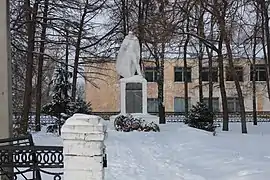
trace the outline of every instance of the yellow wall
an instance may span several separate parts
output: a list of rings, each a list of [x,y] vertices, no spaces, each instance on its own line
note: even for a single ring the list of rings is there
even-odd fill
[[[89,72],[89,77],[90,75],[89,81],[86,81],[85,89],[86,93],[85,93],[87,101],[91,102],[93,110],[94,111],[103,112],[118,111],[120,103],[119,98],[120,94],[118,81],[119,77],[116,72],[114,67],[114,63],[109,62],[107,63],[91,64],[91,67],[87,67],[85,72]]]
[[[119,77],[116,72],[115,67],[115,61],[106,62],[95,64],[91,64],[91,67],[86,68],[86,71],[91,75],[90,82],[86,82],[86,100],[91,102],[93,111],[98,112],[109,112],[120,111],[120,96]],[[174,82],[174,67],[176,66],[183,67],[183,60],[166,60],[164,66],[164,96],[166,111],[174,111],[174,97],[184,97],[184,82]],[[252,110],[251,83],[249,80],[249,66],[247,61],[242,61],[238,64],[244,67],[244,82],[241,82],[243,93],[245,97],[245,102],[247,112]],[[196,60],[188,60],[188,66],[192,68],[192,82],[188,84],[189,90],[188,92],[190,97],[193,104],[197,102],[199,98],[198,87],[198,78],[199,74]],[[260,82],[257,86],[258,94],[257,103],[257,107],[259,111],[266,111],[270,110],[270,106],[269,102],[265,96],[265,83]],[[153,82],[148,82],[148,98],[157,98],[157,84]],[[233,97],[237,95],[234,84],[234,82],[227,82],[225,84],[228,97]],[[221,100],[219,88],[219,83],[214,83],[213,97],[217,97]],[[207,82],[204,82],[203,92],[205,97],[208,97],[208,87]],[[145,62],[145,67],[150,66],[155,66],[150,62]],[[220,101],[220,110],[222,109]],[[204,61],[204,66],[207,65]]]

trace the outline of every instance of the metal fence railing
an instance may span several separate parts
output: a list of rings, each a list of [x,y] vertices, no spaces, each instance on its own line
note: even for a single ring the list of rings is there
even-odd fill
[[[167,112],[165,113],[166,121],[169,122],[183,122],[184,120],[184,113],[174,112]],[[270,111],[258,111],[257,114],[257,118],[258,122],[270,122]],[[93,112],[92,114],[100,116],[104,119],[107,120],[109,120],[110,116],[116,115],[120,113],[121,112]],[[229,121],[232,122],[239,122],[241,121],[241,117],[239,112],[233,112],[229,113]],[[252,122],[253,120],[253,112],[249,112],[246,112],[246,121],[248,122]],[[222,112],[218,112],[217,114],[216,112],[216,120],[217,122],[221,122],[223,120],[223,116]],[[149,113],[153,115],[158,115],[158,113],[152,112],[154,113]]]
[[[184,120],[184,113],[172,112],[166,112],[165,114],[167,123],[168,122],[183,122]],[[257,114],[257,121],[260,122],[270,122],[270,111],[258,111]],[[40,119],[42,125],[54,124],[57,119],[56,117],[49,116],[43,114]],[[111,116],[119,114],[121,112],[92,112],[93,115],[96,115],[101,117],[105,120],[109,120]],[[241,121],[241,117],[239,112],[231,112],[233,113],[229,113],[229,121],[232,122],[239,122]],[[246,112],[246,121],[248,122],[252,122],[253,120],[253,113],[249,111],[250,112]],[[29,116],[29,124],[35,124],[35,113],[30,113]],[[218,122],[222,122],[223,118],[223,116],[222,112],[218,112],[217,114],[216,112],[216,121]],[[14,114],[13,116],[14,120],[18,119],[19,115],[18,114]],[[153,115],[158,115],[158,113],[149,113]]]

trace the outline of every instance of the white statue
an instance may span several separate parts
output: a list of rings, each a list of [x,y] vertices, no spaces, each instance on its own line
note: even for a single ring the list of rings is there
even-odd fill
[[[142,75],[141,72],[139,61],[140,61],[140,47],[138,38],[131,32],[129,32],[129,33],[125,38],[122,43],[119,50],[116,61],[116,70],[118,74],[125,78],[128,78],[134,76],[136,71],[138,75]]]

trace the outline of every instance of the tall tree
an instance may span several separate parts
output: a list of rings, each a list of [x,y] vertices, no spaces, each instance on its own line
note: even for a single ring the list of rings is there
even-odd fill
[[[258,33],[260,29],[259,26],[260,13],[259,11],[258,4],[257,2],[253,2],[256,4],[254,4],[256,12],[256,20],[254,28],[253,37],[253,42],[252,59],[252,102],[253,120],[253,125],[257,125],[257,101],[256,76],[256,55],[258,39]],[[252,40],[251,41],[252,43]]]
[[[105,5],[106,0],[93,0],[95,1],[89,0],[85,0],[82,2],[79,0],[75,0],[77,1],[72,1],[73,9],[76,9],[80,15],[79,18],[74,14],[72,18],[76,19],[69,19],[71,25],[75,23],[79,25],[73,29],[75,32],[76,40],[74,48],[75,48],[75,52],[73,68],[73,73],[72,86],[71,93],[72,101],[75,101],[76,97],[77,81],[79,72],[82,75],[79,71],[81,65],[85,64],[84,59],[97,56],[98,52],[97,49],[97,45],[105,38],[110,34],[111,34],[113,30],[109,30],[109,31],[104,33],[98,32],[92,32],[91,30],[98,24],[94,22],[98,19],[102,10]],[[67,3],[66,6],[70,6]],[[67,2],[70,3],[72,2]]]
[[[189,112],[189,104],[188,87],[188,77],[187,68],[188,70],[187,63],[187,50],[189,43],[190,39],[190,35],[188,33],[184,44],[183,50],[184,52],[183,56],[184,68],[184,91],[185,107],[185,116],[187,119]],[[189,32],[190,21],[188,16],[187,18],[186,27],[186,31]]]
[[[208,48],[207,46],[206,49],[208,57],[208,62],[209,72],[208,77],[209,81],[209,85],[208,89],[209,87],[208,103],[208,107],[211,112],[213,111],[213,69],[212,71],[213,65],[213,50]],[[214,27],[214,20],[213,16],[209,17],[211,18],[210,23],[210,28],[209,37],[212,42],[214,39],[214,33],[213,35]]]
[[[229,6],[230,5],[228,1],[224,0],[221,2],[214,0],[214,6],[222,8],[223,9],[215,12],[220,32],[223,36],[223,38],[227,52],[228,60],[228,64],[234,80],[237,93],[239,102],[240,109],[241,121],[242,133],[247,133],[246,120],[245,109],[244,100],[241,87],[239,81],[239,79],[236,73],[233,60],[233,55],[231,47],[231,40],[230,36],[231,30],[227,24],[226,26],[226,16]],[[234,13],[231,18],[232,18],[233,21],[234,15]]]
[[[24,134],[28,131],[29,111],[31,110],[32,98],[32,91],[33,71],[34,57],[35,41],[36,21],[37,14],[38,10],[38,6],[40,2],[39,0],[36,0],[32,9],[30,0],[25,0],[24,2],[25,12],[25,16],[27,28],[27,34],[28,38],[27,47],[27,58],[26,75],[25,84],[24,95],[23,108],[22,117],[21,128],[22,132],[20,132]]]
[[[269,82],[270,72],[270,37],[269,20],[269,4],[267,1],[263,0],[259,0],[258,2],[260,5],[261,14],[262,18],[262,33],[263,44],[267,47],[263,47],[267,49],[268,50],[264,51],[265,57],[265,62],[267,71],[266,80],[267,87],[268,93],[268,98],[270,101],[270,86]]]
[[[197,40],[199,41],[198,45],[199,45],[198,64],[198,68],[199,80],[199,102],[203,102],[203,89],[202,76],[202,72],[203,54],[203,44],[201,39]],[[204,11],[200,4],[195,8],[198,8],[198,17],[199,15],[197,29],[198,36],[205,38],[204,37]]]
[[[44,59],[45,45],[46,37],[47,21],[49,5],[49,0],[45,0],[44,4],[43,17],[43,21],[41,27],[42,25],[41,40],[39,49],[38,62],[38,66],[36,90],[36,114],[35,118],[36,118],[35,122],[36,126],[36,131],[40,131],[41,130],[40,117],[41,113],[42,87],[43,73]]]
[[[88,0],[86,0],[86,3],[84,5],[83,10],[79,23],[77,39],[75,47],[75,52],[74,65],[73,72],[72,89],[72,101],[75,101],[76,95],[77,81],[77,77],[79,65],[80,51],[82,37],[83,29],[85,24],[86,16],[88,12],[88,8],[90,5]]]
[[[176,31],[177,25],[180,20],[176,18],[178,14],[174,14],[174,4],[170,4],[166,1],[151,2],[149,1],[147,14],[146,18],[144,39],[144,43],[153,58],[155,63],[156,69],[158,73],[157,83],[158,87],[158,99],[159,113],[160,123],[162,124],[166,122],[165,117],[164,92],[164,63],[165,59],[166,51],[165,51],[168,47]]]

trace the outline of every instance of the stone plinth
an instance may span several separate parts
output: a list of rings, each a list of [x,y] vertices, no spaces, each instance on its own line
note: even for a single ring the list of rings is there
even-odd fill
[[[159,117],[157,116],[152,115],[148,114],[147,107],[147,81],[144,77],[139,75],[135,75],[135,76],[128,78],[124,78],[120,79],[120,104],[120,114],[113,116],[110,117],[110,121],[113,122],[114,122],[115,118],[120,115],[125,115],[129,113],[130,114],[134,117],[137,118],[141,118],[149,122],[154,122],[158,124],[159,122]],[[141,103],[139,103],[142,107],[142,111],[140,112],[127,112],[127,104],[130,103],[134,103],[138,100],[136,99],[133,101],[127,101],[127,93],[126,95],[127,89],[127,84],[129,84],[130,83],[140,83],[142,88],[141,89],[142,98],[138,97],[140,100],[141,98]]]
[[[126,85],[129,83],[141,83],[142,85],[142,112],[140,113],[146,114],[147,112],[147,81],[143,76],[137,75],[129,78],[124,78],[120,79],[120,113],[122,114],[126,114]]]
[[[76,179],[83,180],[104,180],[103,155],[105,144],[104,146],[104,141],[106,137],[106,126],[102,122],[102,118],[91,115],[75,114],[65,122],[62,128],[63,149],[64,159],[64,180],[72,180]]]

